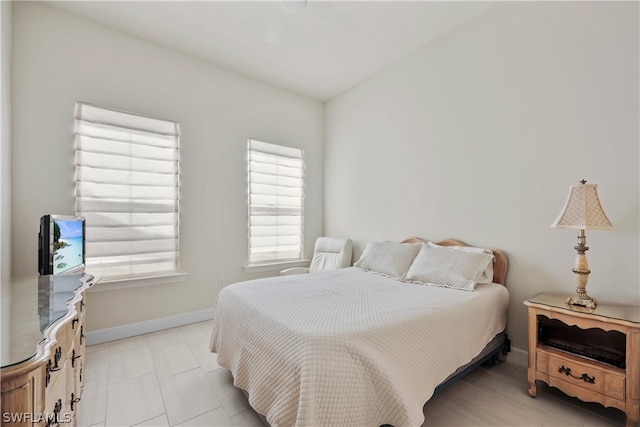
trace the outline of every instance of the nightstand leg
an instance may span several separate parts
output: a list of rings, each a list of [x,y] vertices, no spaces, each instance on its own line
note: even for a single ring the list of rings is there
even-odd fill
[[[529,308],[528,313],[528,366],[527,375],[530,386],[528,393],[531,397],[535,397],[537,393],[536,378],[535,376],[537,367],[536,366],[536,351],[538,339],[537,334],[537,314],[535,308]]]
[[[536,397],[537,392],[537,388],[535,380],[531,381],[529,381],[530,387],[528,391],[528,394],[532,397]]]
[[[640,426],[640,363],[639,359],[640,349],[640,328],[629,329],[627,333],[626,364],[626,412],[627,418],[626,427],[631,427]]]

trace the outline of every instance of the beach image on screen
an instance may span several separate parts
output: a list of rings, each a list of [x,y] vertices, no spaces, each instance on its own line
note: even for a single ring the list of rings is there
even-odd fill
[[[53,253],[53,274],[57,274],[68,270],[74,268],[83,263],[83,250],[82,221],[72,220],[56,220],[54,223],[53,238],[54,236]]]

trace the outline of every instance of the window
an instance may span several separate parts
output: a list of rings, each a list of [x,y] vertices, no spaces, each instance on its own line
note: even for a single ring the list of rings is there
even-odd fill
[[[86,217],[86,258],[87,270],[105,280],[125,279],[173,274],[179,272],[179,123],[150,118],[82,103],[76,103],[76,214]]]
[[[261,264],[302,259],[303,252],[304,165],[303,150],[281,146],[250,139],[248,143],[249,251],[249,264]]]

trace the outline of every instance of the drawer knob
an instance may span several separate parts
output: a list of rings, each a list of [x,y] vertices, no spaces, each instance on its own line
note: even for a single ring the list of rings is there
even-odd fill
[[[76,397],[74,393],[72,391],[71,395],[71,399],[70,404],[71,411],[75,411],[75,407],[76,403],[80,402],[81,398],[80,397]]]
[[[76,356],[75,349],[73,349],[72,352],[71,363],[73,368],[75,368],[75,360],[81,357],[82,356],[81,354],[77,355]]]
[[[588,383],[595,384],[595,376],[590,377],[587,373],[583,373],[580,377],[575,375],[571,372],[571,368],[565,367],[564,365],[560,367],[558,372],[566,375],[576,379],[581,379],[586,382]]]
[[[54,356],[54,365],[53,369],[50,370],[55,371],[56,371],[60,369],[59,364],[60,360],[62,357],[62,346],[61,348],[60,346],[56,348]]]
[[[62,348],[58,347],[55,351],[54,356],[54,363],[50,358],[48,361],[45,368],[45,387],[47,387],[51,380],[51,372],[53,372],[61,370],[61,367],[59,366],[59,362],[62,356]]]
[[[50,359],[49,359],[46,365],[45,372],[45,386],[46,388],[49,384],[51,380],[52,363]]]
[[[61,398],[57,400],[54,406],[53,413],[48,416],[47,419],[46,427],[50,427],[55,424],[56,426],[60,426],[60,424],[58,416],[62,409],[62,403]]]

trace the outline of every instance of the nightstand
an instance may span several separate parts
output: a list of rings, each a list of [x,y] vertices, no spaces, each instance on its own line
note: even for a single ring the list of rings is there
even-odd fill
[[[626,427],[631,427],[640,423],[640,307],[600,304],[594,309],[565,304],[566,295],[542,293],[524,302],[528,309],[528,366],[529,396],[536,397],[536,380],[541,380],[571,396],[590,402],[596,402],[608,407],[615,407],[625,412],[627,417]]]

